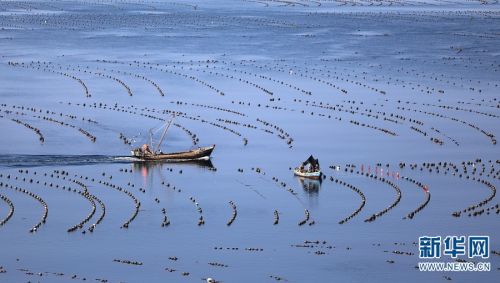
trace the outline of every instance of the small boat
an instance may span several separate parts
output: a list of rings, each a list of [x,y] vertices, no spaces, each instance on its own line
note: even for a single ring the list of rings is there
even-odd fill
[[[320,168],[318,159],[316,159],[311,155],[308,159],[301,164],[301,166],[295,168],[294,171],[294,175],[305,178],[314,179],[321,179],[322,175]]]
[[[213,145],[205,147],[201,147],[194,149],[186,151],[177,152],[169,153],[164,153],[159,149],[171,124],[175,116],[167,123],[165,128],[162,134],[159,142],[154,150],[152,150],[153,146],[153,133],[150,129],[150,144],[145,144],[138,148],[133,149],[131,152],[132,156],[140,159],[146,161],[163,161],[180,162],[200,160],[209,160],[212,152],[216,146]]]

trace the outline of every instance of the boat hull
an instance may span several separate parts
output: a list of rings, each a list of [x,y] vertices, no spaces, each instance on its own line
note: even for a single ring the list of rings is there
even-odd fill
[[[150,154],[143,154],[137,150],[132,151],[132,156],[133,156],[142,160],[149,161],[168,161],[177,162],[199,160],[209,160],[211,154],[215,147],[214,145],[207,147],[201,147],[193,150],[187,151],[170,153]]]
[[[297,169],[294,170],[294,175],[305,178],[314,179],[320,179],[322,175],[323,174],[319,171],[315,172],[303,172]]]

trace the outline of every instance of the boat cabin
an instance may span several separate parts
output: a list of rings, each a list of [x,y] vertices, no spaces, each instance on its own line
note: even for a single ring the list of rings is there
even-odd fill
[[[316,172],[320,171],[320,167],[318,159],[316,159],[311,155],[309,158],[300,165],[299,170],[305,172]]]

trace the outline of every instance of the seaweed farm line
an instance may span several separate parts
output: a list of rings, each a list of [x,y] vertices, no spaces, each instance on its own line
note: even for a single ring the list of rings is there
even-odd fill
[[[500,153],[497,142],[500,131],[500,5],[497,1],[425,0],[421,1],[327,0],[143,1],[106,0],[102,1],[14,1],[0,1],[0,282],[328,282],[497,282],[500,269],[499,211]],[[419,272],[419,236],[489,235],[489,247],[490,272]],[[172,118],[160,149],[167,154],[215,145],[210,159],[184,162],[146,162],[131,156],[129,152],[159,138],[156,130]],[[294,176],[294,170],[311,155],[317,158],[323,175],[318,181]],[[478,264],[479,258],[445,258],[450,263]]]

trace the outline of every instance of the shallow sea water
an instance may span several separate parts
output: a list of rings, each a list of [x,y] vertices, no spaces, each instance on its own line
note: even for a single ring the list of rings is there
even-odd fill
[[[500,5],[457,1],[395,2],[383,1],[380,7],[369,6],[370,1],[354,1],[355,6],[326,1],[211,1],[207,2],[117,1],[4,1],[0,5],[0,183],[20,187],[39,196],[48,204],[48,217],[35,233],[28,232],[43,215],[43,207],[31,196],[1,185],[0,194],[11,200],[16,210],[0,231],[0,282],[64,282],[103,279],[113,282],[199,282],[208,276],[222,282],[399,282],[446,281],[448,275],[455,282],[496,282],[500,265],[499,254],[490,254],[491,272],[446,273],[417,271],[419,235],[490,235],[491,251],[499,251],[498,196],[471,212],[485,210],[481,215],[453,217],[452,213],[482,202],[494,192],[475,178],[499,186],[500,154],[494,138],[499,133]],[[129,158],[130,149],[147,141],[149,128],[158,128],[170,115],[165,110],[179,112],[164,142],[163,151],[178,151],[197,146],[217,145],[210,162],[149,164]],[[319,159],[325,178],[322,182],[299,180],[291,170],[311,154]],[[92,203],[82,195],[62,188],[81,191],[84,186],[105,205],[105,216],[92,233],[88,229],[104,211],[96,201],[96,213],[79,230],[66,232],[92,212]],[[395,184],[401,191],[401,201],[373,222],[363,221],[396,201],[396,191],[386,183],[355,172],[371,173]],[[412,219],[402,219],[425,201],[425,190],[400,177],[409,177],[429,187],[430,202]],[[329,177],[351,184],[362,192],[367,200],[362,210],[345,224],[338,224],[360,207],[360,195]],[[455,163],[458,173],[431,166],[422,163]],[[0,222],[9,214],[9,205],[0,199]],[[32,130],[11,120],[16,119],[40,130],[45,142]],[[134,197],[140,204],[137,216],[123,229],[135,210]],[[237,206],[237,217],[228,227],[232,212],[231,201]],[[113,259],[137,261],[143,265],[120,264]],[[311,216],[306,225],[299,225],[307,210]],[[164,210],[171,224],[163,228]],[[93,143],[79,128],[97,138]],[[279,223],[273,226],[275,211],[279,213]],[[133,142],[125,145],[119,134]],[[197,225],[201,215],[206,224]],[[412,253],[400,256],[392,251]],[[442,145],[429,140],[435,137]]]

